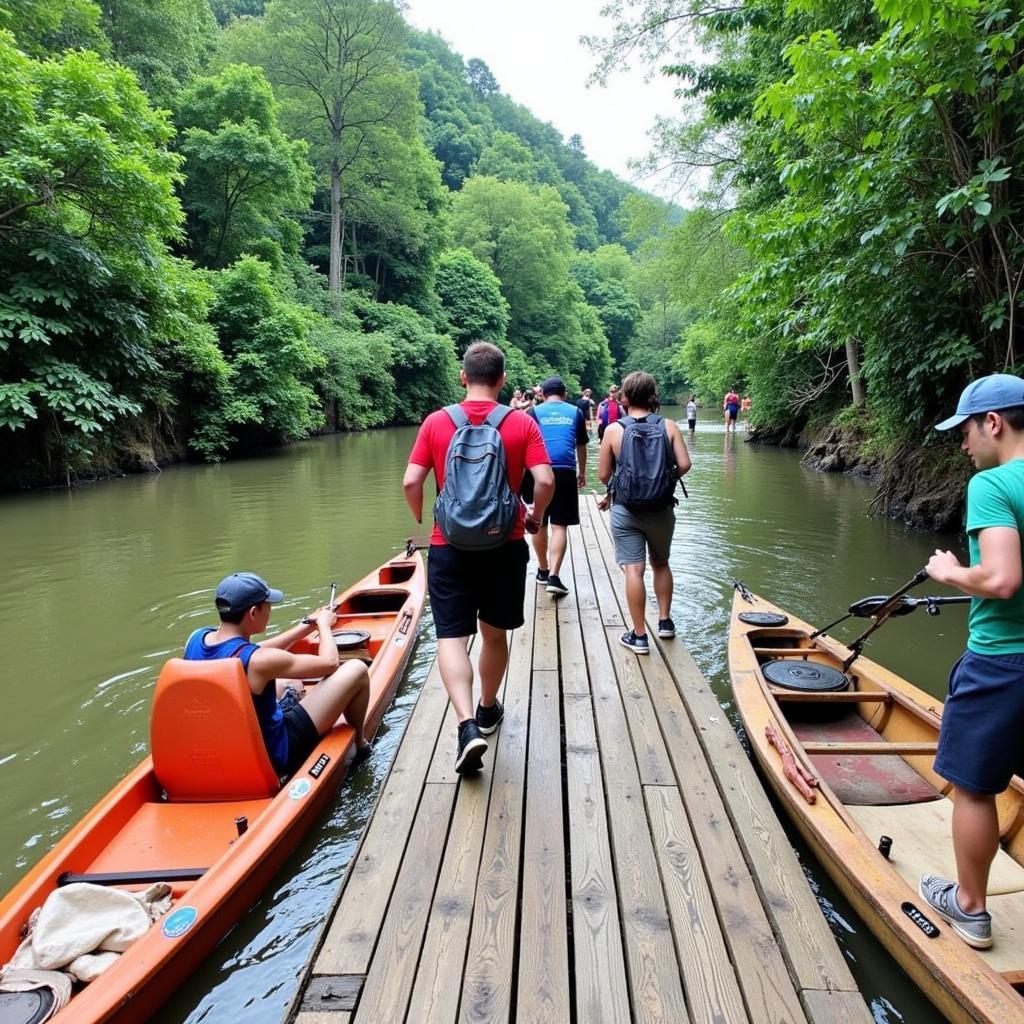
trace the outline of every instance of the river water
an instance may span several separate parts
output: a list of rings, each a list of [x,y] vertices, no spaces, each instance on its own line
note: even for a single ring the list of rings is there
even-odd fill
[[[4,712],[0,717],[0,786],[5,823],[0,833],[0,889],[5,892],[86,810],[147,753],[149,697],[159,668],[196,626],[212,621],[212,589],[223,575],[240,568],[258,572],[287,593],[274,618],[285,624],[324,600],[332,578],[344,586],[394,554],[415,527],[402,498],[400,482],[414,430],[393,430],[322,438],[252,459],[215,466],[190,466],[58,492],[0,498],[0,636],[5,654]],[[687,481],[691,499],[681,503],[672,559],[677,581],[674,614],[681,636],[731,712],[725,643],[733,577],[806,620],[824,625],[856,597],[891,591],[921,567],[938,544],[962,552],[959,538],[941,538],[865,515],[871,488],[852,479],[807,471],[796,453],[745,445],[743,432],[726,435],[718,418],[706,417],[691,442],[694,468]],[[429,611],[407,676],[382,728],[374,757],[344,782],[328,813],[265,894],[162,1013],[161,1022],[243,1020],[276,1024],[289,1000],[339,875],[351,856],[434,653]],[[795,840],[823,908],[878,1021],[923,1023],[939,1019]],[[965,611],[954,606],[935,619],[922,613],[892,621],[870,642],[870,655],[934,694],[944,695],[946,674],[965,640]],[[852,638],[854,631],[839,626],[834,635]]]

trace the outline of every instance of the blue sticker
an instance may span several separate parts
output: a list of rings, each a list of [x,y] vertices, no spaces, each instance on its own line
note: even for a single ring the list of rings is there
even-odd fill
[[[198,911],[193,907],[188,906],[179,908],[168,915],[164,920],[162,926],[163,936],[172,939],[182,936],[190,930],[198,918]]]
[[[296,779],[291,785],[288,792],[289,797],[293,800],[298,800],[303,798],[311,791],[312,785],[308,779]]]

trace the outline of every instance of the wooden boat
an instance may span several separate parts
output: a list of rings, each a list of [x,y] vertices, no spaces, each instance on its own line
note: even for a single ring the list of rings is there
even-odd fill
[[[733,603],[729,642],[729,663],[735,700],[754,753],[776,795],[823,866],[871,930],[949,1021],[1024,1021],[1024,1000],[1014,986],[1024,985],[1024,786],[1018,778],[997,800],[1002,843],[991,873],[988,904],[993,918],[994,945],[988,951],[976,951],[964,943],[918,894],[918,880],[926,872],[956,878],[951,838],[951,786],[932,770],[943,703],[863,656],[843,671],[852,651],[826,634],[812,639],[813,627],[752,594],[749,602],[738,592]],[[887,858],[879,849],[883,835],[892,841]]]
[[[334,794],[354,754],[354,732],[341,717],[289,782],[278,779],[267,757],[245,677],[237,658],[204,663],[173,659],[163,668],[155,690],[151,733],[153,753],[115,787],[0,902],[0,964],[9,961],[30,913],[61,883],[91,880],[138,890],[156,879],[172,883],[173,908],[96,980],[80,989],[55,1019],[61,1023],[146,1020],[254,902]],[[337,599],[338,629],[363,630],[363,646],[351,654],[369,662],[371,693],[367,721],[367,734],[376,729],[400,682],[414,643],[424,601],[425,575],[421,556],[413,551],[374,570]],[[315,634],[297,644],[295,651],[316,651]]]

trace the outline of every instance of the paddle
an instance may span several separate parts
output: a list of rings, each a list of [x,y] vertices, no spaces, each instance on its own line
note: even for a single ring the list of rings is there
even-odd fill
[[[930,616],[940,615],[940,605],[969,603],[972,599],[968,596],[929,596],[914,598],[904,595],[890,613],[890,616],[902,616],[911,613],[921,606],[925,606]],[[854,616],[864,618],[874,617],[887,599],[885,596],[874,596],[861,599],[850,605],[847,617]]]
[[[335,603],[337,588],[337,583],[333,580],[330,585],[329,598],[326,607],[334,611],[336,610]],[[315,620],[307,616],[301,620],[303,624],[313,624]]]

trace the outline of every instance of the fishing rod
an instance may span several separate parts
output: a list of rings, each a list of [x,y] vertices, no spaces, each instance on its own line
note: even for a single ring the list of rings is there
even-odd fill
[[[891,617],[908,614],[922,604],[926,606],[930,615],[939,615],[941,605],[965,603],[969,601],[969,597],[930,597],[915,599],[906,597],[907,593],[928,578],[926,570],[922,569],[905,584],[888,596],[861,599],[850,606],[848,614],[826,629],[854,615],[874,618],[872,624],[848,645],[851,653],[841,667],[845,673],[860,655],[869,637]],[[825,630],[819,630],[812,634],[812,638],[819,636]]]

